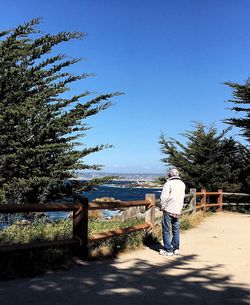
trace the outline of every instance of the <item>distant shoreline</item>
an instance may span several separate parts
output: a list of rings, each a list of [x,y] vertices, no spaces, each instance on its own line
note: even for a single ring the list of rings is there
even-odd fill
[[[98,178],[102,178],[106,176],[116,176],[120,178],[114,179],[112,180],[115,181],[130,181],[147,182],[154,181],[159,177],[164,177],[164,173],[159,173],[154,174],[150,173],[139,173],[141,174],[135,173],[125,173],[127,174],[120,173],[100,172],[78,172],[80,173],[76,173],[76,178],[72,178],[75,180],[89,180]]]

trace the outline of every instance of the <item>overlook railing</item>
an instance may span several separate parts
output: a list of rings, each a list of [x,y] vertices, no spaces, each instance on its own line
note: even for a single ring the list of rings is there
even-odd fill
[[[229,206],[233,206],[244,207],[250,206],[250,200],[248,202],[226,202],[223,200],[227,197],[242,198],[250,198],[250,194],[242,193],[233,193],[225,192],[224,193],[222,189],[220,189],[219,188],[217,192],[207,192],[206,189],[201,189],[201,191],[197,193],[195,189],[192,189],[195,197],[193,201],[194,201],[194,210],[196,211],[201,209],[205,211],[212,207],[218,207],[217,211],[222,211],[223,207]],[[198,202],[197,198],[201,199]],[[213,201],[215,200],[216,202]]]
[[[155,223],[155,206],[159,205],[159,200],[156,200],[154,194],[146,194],[145,200],[131,201],[89,202],[87,198],[80,196],[76,198],[73,203],[30,204],[0,204],[0,213],[6,214],[13,213],[46,212],[57,211],[73,211],[73,215],[72,219],[73,223],[73,238],[69,239],[53,241],[41,241],[38,243],[20,244],[0,246],[0,253],[14,251],[60,247],[72,247],[77,255],[84,258],[88,257],[88,245],[89,241],[103,240],[112,237],[121,235],[121,234],[134,232],[140,230],[149,230],[154,229]],[[107,209],[112,210],[133,208],[136,207],[145,207],[145,221],[141,224],[128,227],[122,229],[121,228],[92,235],[88,235],[88,214],[89,210],[100,210]],[[223,202],[224,197],[250,198],[250,194],[238,193],[227,193],[220,189],[216,192],[207,192],[204,188],[199,192],[194,189],[190,189],[190,193],[185,196],[185,201],[189,201],[184,206],[182,214],[195,212],[199,210],[207,211],[210,208],[217,208],[218,211],[222,211],[223,206],[250,206],[250,201],[243,203]]]
[[[88,199],[82,196],[77,197],[73,203],[29,204],[0,204],[0,213],[6,214],[13,213],[45,212],[57,211],[73,211],[73,238],[71,239],[55,241],[42,241],[38,243],[20,244],[0,246],[0,253],[14,251],[60,247],[66,246],[75,248],[75,251],[78,256],[86,258],[88,255],[88,242],[90,241],[101,240],[126,233],[129,233],[144,229],[148,230],[154,227],[155,211],[155,194],[149,194],[145,196],[145,200],[131,201],[100,202],[89,202]],[[144,205],[145,209],[145,222],[141,224],[105,232],[93,235],[88,235],[88,211],[90,210],[111,209],[109,210],[125,209],[131,207],[139,207]]]

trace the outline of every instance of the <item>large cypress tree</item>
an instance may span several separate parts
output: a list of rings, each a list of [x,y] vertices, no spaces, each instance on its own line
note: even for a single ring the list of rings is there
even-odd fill
[[[237,83],[229,82],[224,83],[233,89],[233,99],[230,99],[228,102],[236,104],[236,106],[232,107],[231,110],[241,115],[239,118],[233,117],[226,120],[224,121],[227,123],[240,128],[242,130],[242,134],[250,143],[250,89],[250,79],[249,79],[242,85]]]
[[[161,160],[168,166],[175,166],[181,171],[182,177],[188,188],[192,187],[197,189],[204,188],[211,191],[215,191],[219,188],[229,191],[236,191],[244,189],[246,184],[246,174],[244,170],[246,163],[246,153],[242,145],[231,138],[226,138],[225,136],[226,130],[219,134],[214,126],[207,128],[201,123],[196,123],[194,130],[182,134],[185,138],[184,144],[172,138],[167,138],[163,135],[161,135],[160,140],[161,150],[164,156]]]
[[[100,165],[87,165],[84,161],[84,157],[91,153],[99,151],[110,145],[99,145],[89,148],[81,149],[79,139],[85,136],[89,127],[85,124],[85,119],[111,106],[109,99],[121,93],[105,94],[90,98],[91,93],[87,91],[70,97],[64,93],[70,91],[70,84],[86,78],[89,74],[74,75],[64,70],[80,61],[77,59],[68,59],[65,55],[52,53],[54,47],[70,40],[83,38],[85,34],[77,32],[61,32],[55,35],[47,34],[41,35],[37,29],[40,19],[34,19],[29,22],[19,26],[12,30],[0,32],[0,180],[0,203],[43,202],[51,198],[53,194],[58,194],[59,189],[64,189],[65,180],[73,176],[75,171],[89,169],[100,169]]]
[[[240,117],[233,117],[225,120],[225,122],[233,126],[240,128],[242,136],[250,143],[250,89],[250,78],[242,85],[237,83],[231,82],[226,82],[225,84],[232,88],[233,92],[233,98],[228,100],[229,103],[233,103],[236,105],[230,109],[237,113]],[[246,160],[244,167],[244,171],[245,191],[249,193],[250,185],[250,149],[249,145],[245,145],[244,152],[243,156]]]

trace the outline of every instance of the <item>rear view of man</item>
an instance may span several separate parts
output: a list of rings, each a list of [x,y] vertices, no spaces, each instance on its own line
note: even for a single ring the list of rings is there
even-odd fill
[[[179,231],[180,230],[179,219],[183,207],[185,192],[185,184],[180,180],[179,171],[175,168],[171,168],[167,175],[168,179],[166,183],[164,184],[160,199],[161,211],[163,211],[162,220],[162,227],[163,241],[164,249],[159,250],[160,255],[164,255],[171,256],[179,253],[179,246],[180,242]],[[170,232],[172,228],[172,240]]]

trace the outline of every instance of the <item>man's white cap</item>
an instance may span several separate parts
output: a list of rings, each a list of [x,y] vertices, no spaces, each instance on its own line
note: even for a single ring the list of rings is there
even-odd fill
[[[174,177],[175,176],[179,177],[179,171],[175,168],[171,168],[168,173],[169,178],[170,177]]]

